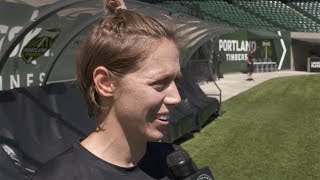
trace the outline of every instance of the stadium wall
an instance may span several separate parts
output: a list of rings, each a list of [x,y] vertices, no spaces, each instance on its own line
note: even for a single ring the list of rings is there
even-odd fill
[[[238,72],[246,68],[246,57],[251,47],[255,47],[256,51],[254,55],[256,61],[261,62],[276,62],[277,69],[290,69],[290,51],[289,51],[291,42],[290,33],[285,31],[277,32],[260,31],[244,29],[240,29],[233,33],[226,34],[221,36],[215,45],[216,51],[218,53],[218,57],[222,63],[221,65],[221,69],[223,73],[234,72]]]

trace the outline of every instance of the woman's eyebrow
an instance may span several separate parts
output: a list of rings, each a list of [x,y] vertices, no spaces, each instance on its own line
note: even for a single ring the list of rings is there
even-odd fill
[[[173,78],[175,79],[173,80],[181,80],[183,77],[181,72],[180,70],[178,71],[174,74],[173,74],[166,72],[158,72],[151,76],[150,75],[150,79],[152,76],[152,80],[153,79],[156,81],[162,80],[161,81],[169,80]]]

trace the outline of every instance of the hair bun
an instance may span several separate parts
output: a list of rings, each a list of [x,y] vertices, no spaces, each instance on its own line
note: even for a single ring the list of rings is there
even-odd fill
[[[123,0],[105,0],[106,5],[105,3],[106,10],[107,8],[110,12],[114,13],[117,11],[115,10],[122,9],[127,9],[125,5]]]

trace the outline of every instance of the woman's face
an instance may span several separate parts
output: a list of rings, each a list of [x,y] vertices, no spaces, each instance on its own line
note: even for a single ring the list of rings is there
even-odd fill
[[[149,56],[145,61],[141,62],[139,70],[126,74],[120,81],[120,85],[114,96],[114,102],[113,106],[116,117],[120,123],[127,137],[138,140],[151,141],[158,141],[163,138],[165,130],[169,124],[169,112],[172,107],[180,102],[181,98],[177,89],[175,82],[176,79],[180,77],[179,53],[177,48],[173,42],[166,39],[164,39],[156,49]]]

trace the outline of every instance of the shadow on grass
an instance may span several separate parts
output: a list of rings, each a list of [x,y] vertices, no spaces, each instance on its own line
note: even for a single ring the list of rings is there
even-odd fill
[[[201,130],[203,128],[210,124],[212,122],[216,120],[226,112],[227,111],[220,110],[222,111],[218,111],[211,116],[210,117],[201,127],[199,130],[195,130],[188,133],[178,139],[172,142],[175,144],[181,145],[183,143],[193,138],[194,138],[194,133],[199,133]]]

